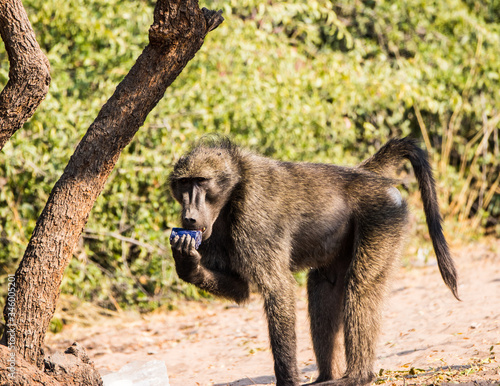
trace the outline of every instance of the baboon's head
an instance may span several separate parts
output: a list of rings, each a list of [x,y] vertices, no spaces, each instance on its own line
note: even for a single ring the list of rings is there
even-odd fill
[[[210,237],[213,225],[222,209],[228,201],[234,188],[240,179],[236,157],[237,148],[228,141],[220,141],[216,143],[202,144],[196,147],[178,161],[169,178],[174,198],[182,205],[182,225],[185,229],[202,231],[204,241]]]

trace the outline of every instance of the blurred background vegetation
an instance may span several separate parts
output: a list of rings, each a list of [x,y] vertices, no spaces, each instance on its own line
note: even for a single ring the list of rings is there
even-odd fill
[[[326,0],[205,0],[199,5],[222,10],[226,22],[209,34],[203,47],[180,75],[122,155],[94,209],[63,281],[63,292],[111,308],[135,306],[144,311],[168,304],[179,298],[201,296],[195,289],[180,282],[173,268],[168,242],[171,227],[177,224],[179,207],[172,199],[166,181],[171,165],[195,140],[208,133],[228,135],[238,143],[263,154],[285,160],[324,162],[353,165],[370,155],[390,137],[412,135],[420,139],[430,152],[436,174],[439,194],[449,240],[486,235],[500,236],[500,152],[499,145],[500,109],[500,0],[341,0],[334,2]],[[52,79],[49,94],[32,119],[12,137],[0,154],[0,292],[6,290],[6,275],[15,272],[42,208],[81,137],[147,43],[154,7],[153,1],[127,0],[23,0],[39,42],[51,64]],[[409,194],[413,209],[412,239],[420,237],[419,246],[409,247],[408,256],[429,255],[433,260],[422,211],[414,183]],[[2,44],[0,48],[0,88],[8,82],[8,59]]]

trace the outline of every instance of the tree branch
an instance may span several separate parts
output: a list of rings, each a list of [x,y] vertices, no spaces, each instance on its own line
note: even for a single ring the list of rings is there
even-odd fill
[[[21,0],[0,0],[0,34],[4,42],[9,57],[10,67],[8,83],[0,94],[0,151],[14,133],[33,115],[37,108],[48,92],[50,81],[50,68],[48,60],[41,50],[22,4]]]
[[[52,190],[47,203],[38,221],[15,277],[17,289],[15,296],[16,317],[15,342],[17,352],[28,361],[41,366],[43,359],[41,348],[49,322],[53,315],[60,290],[61,280],[96,199],[102,191],[107,178],[114,167],[123,148],[130,142],[148,114],[163,96],[166,90],[201,46],[207,33],[217,27],[224,20],[220,14],[200,10],[196,0],[159,0],[155,8],[154,22],[149,31],[150,42],[127,75],[104,106],[77,147],[63,174]],[[6,309],[3,313],[7,319]]]

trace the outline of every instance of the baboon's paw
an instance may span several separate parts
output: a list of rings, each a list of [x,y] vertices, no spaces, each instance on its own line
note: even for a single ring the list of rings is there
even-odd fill
[[[370,385],[371,381],[366,381],[361,379],[349,378],[340,378],[340,379],[324,381],[310,383],[302,385],[303,386],[363,386]]]

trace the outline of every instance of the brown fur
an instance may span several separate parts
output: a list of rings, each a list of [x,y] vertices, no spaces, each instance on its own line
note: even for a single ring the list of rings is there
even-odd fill
[[[374,377],[372,370],[379,327],[381,304],[393,262],[397,259],[403,242],[407,219],[407,206],[395,187],[396,182],[387,174],[405,159],[410,159],[418,178],[430,231],[444,280],[456,295],[456,274],[442,231],[432,175],[425,153],[410,139],[395,139],[386,144],[377,154],[356,168],[349,168],[332,165],[282,162],[256,155],[239,148],[226,140],[200,144],[178,161],[169,179],[174,196],[182,205],[182,225],[188,229],[205,229],[199,250],[194,249],[194,241],[189,237],[172,239],[172,249],[177,271],[181,278],[216,295],[243,302],[248,298],[250,284],[255,285],[263,296],[275,366],[277,385],[298,385],[298,370],[296,361],[295,310],[292,272],[309,268],[308,289],[311,332],[319,370],[318,384],[362,385],[370,383]]]

